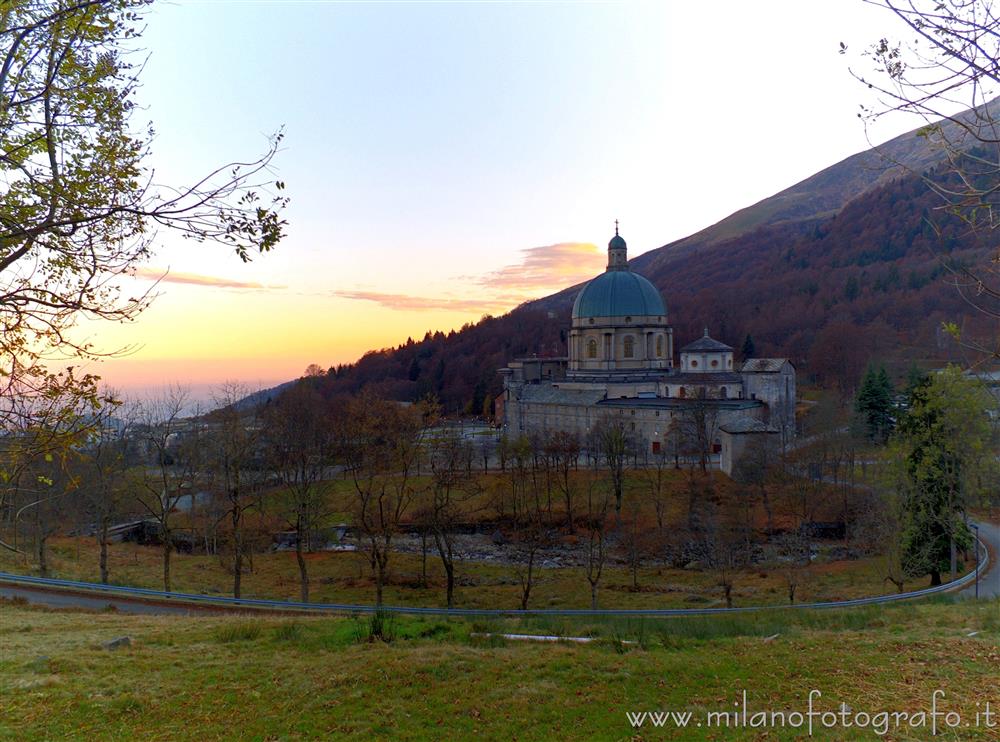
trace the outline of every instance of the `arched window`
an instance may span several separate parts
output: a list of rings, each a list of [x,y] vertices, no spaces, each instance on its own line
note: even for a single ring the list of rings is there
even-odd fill
[[[587,358],[592,359],[596,359],[598,347],[595,339],[592,338],[587,341]]]
[[[728,397],[728,391],[727,387],[724,386],[720,388],[720,398],[723,399],[727,399]]]
[[[661,358],[664,354],[664,340],[662,335],[657,336],[656,343],[656,356]]]
[[[681,398],[685,398],[686,396],[686,388],[682,386],[682,387],[679,388],[679,397]]]
[[[624,338],[623,347],[623,354],[625,358],[634,358],[634,340],[633,336],[629,335]]]

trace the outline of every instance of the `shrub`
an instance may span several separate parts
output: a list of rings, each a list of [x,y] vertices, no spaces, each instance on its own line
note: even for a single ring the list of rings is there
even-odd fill
[[[216,640],[222,643],[230,643],[240,641],[252,641],[258,639],[261,633],[261,627],[259,623],[255,622],[238,622],[224,625],[218,629],[215,634]]]
[[[396,630],[395,617],[391,612],[378,609],[367,617],[367,620],[362,619],[355,625],[355,638],[358,643],[373,643],[378,640],[389,644],[396,639]]]

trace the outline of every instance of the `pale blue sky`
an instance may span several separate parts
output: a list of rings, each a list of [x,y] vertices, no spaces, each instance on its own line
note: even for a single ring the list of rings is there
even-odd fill
[[[855,114],[866,93],[846,69],[864,45],[897,28],[887,13],[858,2],[719,2],[485,3],[183,2],[155,5],[142,43],[150,52],[141,98],[158,131],[154,159],[161,180],[182,181],[222,162],[258,153],[266,135],[284,124],[287,138],[276,163],[292,197],[288,238],[275,253],[246,268],[231,256],[167,239],[152,267],[283,288],[239,289],[163,283],[163,297],[133,328],[93,331],[99,343],[143,345],[131,359],[105,365],[105,375],[124,384],[168,374],[205,380],[226,374],[269,381],[297,373],[310,361],[327,364],[352,360],[365,351],[510,308],[524,297],[549,293],[599,270],[602,256],[591,247],[569,252],[578,274],[563,263],[510,290],[527,249],[562,243],[605,245],[618,218],[633,255],[690,234],[865,147],[865,134]],[[882,140],[917,123],[892,121],[875,135]],[[308,317],[314,324],[308,333],[280,332]],[[837,55],[839,41],[850,43],[852,56]]]

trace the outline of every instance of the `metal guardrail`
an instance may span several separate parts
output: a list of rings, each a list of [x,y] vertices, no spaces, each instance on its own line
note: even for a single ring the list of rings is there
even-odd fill
[[[152,602],[161,602],[176,606],[186,604],[235,609],[239,607],[280,611],[299,611],[321,613],[367,614],[379,611],[404,614],[473,617],[589,616],[608,617],[653,617],[711,615],[794,609],[830,609],[882,604],[924,597],[965,587],[975,581],[977,570],[973,569],[961,578],[945,584],[915,591],[841,601],[837,601],[723,608],[633,609],[537,609],[519,610],[394,606],[383,606],[329,603],[309,603],[263,599],[236,598],[199,594],[168,592],[143,588],[119,586],[31,576],[0,572],[0,583],[63,589],[126,599],[141,599]],[[989,548],[980,540],[984,555],[978,566],[980,576],[989,562]]]

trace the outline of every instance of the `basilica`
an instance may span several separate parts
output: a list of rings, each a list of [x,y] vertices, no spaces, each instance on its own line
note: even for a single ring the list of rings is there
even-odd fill
[[[607,270],[585,285],[573,305],[567,357],[535,357],[512,360],[503,370],[504,391],[498,414],[509,437],[570,431],[583,441],[604,418],[621,420],[640,449],[650,453],[663,453],[681,431],[690,436],[692,419],[702,425],[721,468],[728,473],[751,440],[763,440],[786,446],[795,433],[795,370],[786,358],[756,358],[736,361],[731,347],[710,337],[709,331],[679,348],[679,365],[675,362],[674,337],[662,295],[650,281],[629,269],[626,242],[616,231],[608,246]]]

